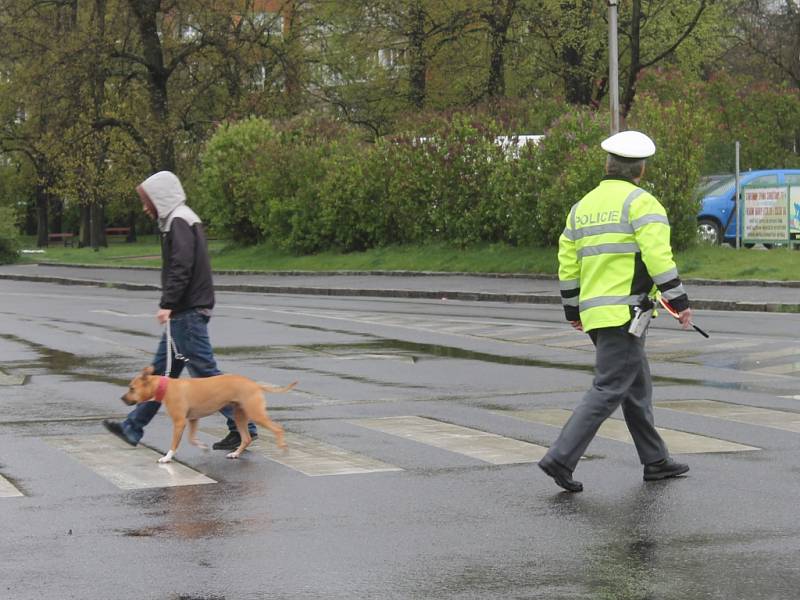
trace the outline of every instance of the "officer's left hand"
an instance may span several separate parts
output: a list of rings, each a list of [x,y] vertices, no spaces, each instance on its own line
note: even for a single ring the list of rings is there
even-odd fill
[[[575,320],[577,321],[570,321],[571,326],[578,331],[583,331],[583,329],[582,324],[580,320]]]
[[[691,326],[692,316],[692,312],[691,308],[687,308],[679,313],[678,314],[677,318],[681,325],[683,329],[687,329]]]

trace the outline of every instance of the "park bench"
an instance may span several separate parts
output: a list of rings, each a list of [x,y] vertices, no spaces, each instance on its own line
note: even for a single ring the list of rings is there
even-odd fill
[[[68,246],[73,247],[74,243],[73,239],[74,235],[73,233],[48,233],[48,243],[58,241],[63,241],[64,247]]]
[[[130,227],[110,227],[105,229],[105,233],[107,237],[118,236],[125,236],[127,242],[130,235]]]

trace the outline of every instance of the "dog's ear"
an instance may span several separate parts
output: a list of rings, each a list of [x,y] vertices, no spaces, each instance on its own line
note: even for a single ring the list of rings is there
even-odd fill
[[[149,365],[142,370],[142,376],[148,376],[153,374],[154,373],[154,369],[152,365]]]

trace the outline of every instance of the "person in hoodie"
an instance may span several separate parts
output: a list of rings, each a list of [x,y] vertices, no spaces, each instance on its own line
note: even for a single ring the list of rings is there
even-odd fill
[[[193,377],[208,377],[220,374],[209,339],[207,327],[215,301],[211,269],[206,240],[201,220],[186,204],[185,193],[178,177],[170,171],[161,171],[148,178],[136,188],[146,214],[157,221],[161,233],[162,263],[161,277],[162,293],[156,318],[161,325],[169,322],[171,335],[174,345],[169,377],[178,378],[185,365]],[[161,402],[149,401],[137,405],[122,422],[103,420],[106,429],[129,444],[136,446],[144,434],[144,429],[161,407]],[[240,435],[232,418],[233,409],[229,406],[220,410],[227,419],[229,435],[213,445],[214,449],[235,449],[240,443]],[[168,349],[166,331],[160,341],[152,365],[156,375],[165,375]],[[249,422],[248,429],[253,438],[257,437],[255,425]],[[180,360],[175,353],[181,354],[184,360]]]

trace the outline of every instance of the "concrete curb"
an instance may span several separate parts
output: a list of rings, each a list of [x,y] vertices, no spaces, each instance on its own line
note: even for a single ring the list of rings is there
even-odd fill
[[[384,297],[444,300],[477,301],[560,305],[560,296],[553,294],[506,293],[391,289],[347,288],[279,285],[217,284],[215,290],[220,292],[338,296],[361,297]],[[96,280],[61,277],[0,273],[0,280],[13,280],[99,287],[139,291],[159,291],[161,286],[126,282],[112,282]],[[715,300],[693,299],[691,303],[694,309],[704,310],[791,313],[800,313],[800,304],[792,303],[748,302]]]

